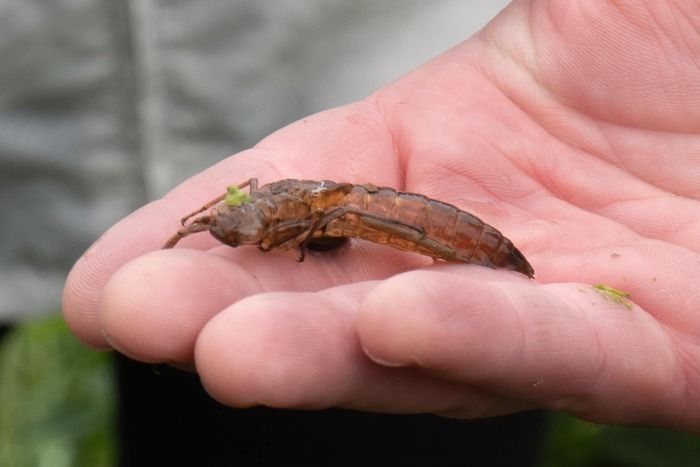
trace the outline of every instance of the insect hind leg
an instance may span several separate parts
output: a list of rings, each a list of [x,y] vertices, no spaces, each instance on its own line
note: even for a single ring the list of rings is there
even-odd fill
[[[434,258],[439,258],[448,261],[455,259],[456,252],[454,248],[426,236],[422,228],[396,220],[374,215],[352,207],[343,206],[333,210],[325,215],[318,224],[317,229],[325,227],[329,222],[349,214],[358,216],[364,225],[368,227],[400,239],[404,241],[395,243],[386,241],[385,244],[407,251],[418,251],[428,254]],[[313,231],[310,231],[306,243],[313,235]]]
[[[402,222],[380,218],[373,216],[362,215],[362,220],[365,225],[372,228],[386,233],[404,240],[401,244],[407,243],[412,246],[399,248],[408,251],[417,251],[426,253],[435,258],[439,258],[448,261],[454,257],[456,253],[454,249],[434,239],[427,237],[422,229]],[[388,241],[387,245],[399,247],[399,245]]]

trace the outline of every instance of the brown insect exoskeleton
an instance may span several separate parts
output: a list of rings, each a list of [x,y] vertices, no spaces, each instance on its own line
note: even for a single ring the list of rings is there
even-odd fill
[[[265,252],[274,249],[299,249],[299,261],[303,261],[305,248],[332,249],[349,236],[390,246],[401,250],[420,253],[439,260],[479,264],[493,268],[507,268],[533,278],[534,270],[519,250],[499,231],[476,217],[451,205],[416,194],[400,192],[390,188],[324,181],[285,179],[259,187],[256,179],[251,179],[239,185],[229,187],[228,191],[182,219],[183,228],[168,240],[163,248],[172,248],[181,238],[197,232],[208,231],[220,241],[234,247],[241,245],[256,245]],[[188,224],[187,220],[211,208],[209,214],[198,217]],[[249,186],[249,195],[239,190]]]

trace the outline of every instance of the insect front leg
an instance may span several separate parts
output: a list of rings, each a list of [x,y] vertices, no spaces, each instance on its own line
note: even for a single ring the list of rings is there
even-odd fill
[[[306,218],[305,219],[282,222],[269,229],[263,242],[259,245],[259,249],[263,251],[268,251],[274,248],[289,249],[300,247],[301,243],[306,236],[313,223],[312,219]],[[303,250],[299,259],[300,263],[304,259]]]
[[[302,220],[290,221],[277,225],[270,236],[280,236],[281,240],[267,247],[268,250],[273,247],[286,249],[299,248],[299,253],[298,262],[303,262],[305,258],[305,253],[308,243],[312,240],[315,233],[320,228],[325,225],[324,220],[327,216],[326,211],[314,211],[310,216]],[[297,229],[297,234],[290,238],[284,239],[286,235],[282,232],[288,231],[292,231]]]
[[[216,204],[220,202],[225,198],[226,194],[223,194],[212,200],[208,202],[198,209],[192,212],[181,218],[180,222],[182,226],[185,226],[186,222],[191,218],[209,209]]]
[[[166,249],[173,248],[181,239],[194,233],[210,230],[212,219],[210,216],[204,216],[195,220],[194,222],[175,233],[165,244],[162,248]]]

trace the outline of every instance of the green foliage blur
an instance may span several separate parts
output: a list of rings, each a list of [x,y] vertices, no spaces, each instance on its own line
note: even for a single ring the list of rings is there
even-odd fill
[[[109,354],[92,351],[72,338],[59,316],[18,327],[0,342],[0,466],[25,467],[59,467],[70,466],[111,467],[115,465],[114,413],[115,395],[113,374]],[[539,467],[658,467],[665,466],[688,467],[700,465],[700,438],[660,429],[628,428],[600,425],[584,422],[562,414],[552,414]]]
[[[71,467],[75,466],[110,467],[114,465],[114,420],[115,386],[109,354],[91,351],[71,336],[60,316],[15,327],[0,342],[0,466],[25,467]]]
[[[560,413],[553,413],[550,417],[550,423],[544,451],[539,467],[670,467],[692,467],[700,465],[700,438],[667,430],[654,428],[628,428],[616,426],[600,425],[582,421]]]

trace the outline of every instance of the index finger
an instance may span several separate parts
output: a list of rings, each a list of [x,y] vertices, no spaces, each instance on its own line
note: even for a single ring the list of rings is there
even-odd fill
[[[162,198],[139,209],[115,225],[96,241],[76,263],[67,278],[63,299],[63,312],[67,324],[80,339],[95,347],[105,347],[107,343],[101,333],[99,318],[99,303],[105,286],[115,272],[128,262],[147,253],[161,248],[166,239],[177,229],[179,220],[183,215],[219,194],[229,184],[256,177],[263,183],[282,178],[341,178],[345,181],[376,181],[399,186],[399,172],[392,146],[391,138],[379,116],[366,101],[355,104],[327,111],[299,121],[271,135],[254,148],[227,159],[184,182]],[[184,240],[182,245],[203,248],[214,246],[216,241],[206,234]],[[318,272],[310,271],[307,278],[310,283],[318,279]]]

